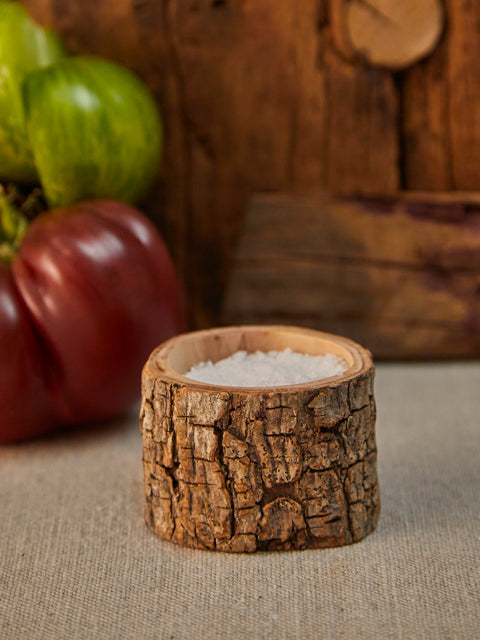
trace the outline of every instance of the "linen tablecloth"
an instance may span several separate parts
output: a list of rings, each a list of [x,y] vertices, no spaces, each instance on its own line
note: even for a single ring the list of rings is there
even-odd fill
[[[480,636],[480,362],[436,364],[379,364],[376,379],[378,464],[382,510],[377,530],[363,541],[348,547],[324,550],[239,555],[190,550],[159,539],[144,524],[140,434],[136,412],[111,423],[18,445],[0,447],[0,636],[1,640],[108,639],[174,640],[189,639],[338,639],[472,639]]]

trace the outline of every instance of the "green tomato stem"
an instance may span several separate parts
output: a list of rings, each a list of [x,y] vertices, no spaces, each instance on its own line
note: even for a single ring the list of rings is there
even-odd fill
[[[13,206],[5,192],[4,188],[0,186],[0,260],[7,263],[11,262],[17,253],[21,243],[29,224],[27,218],[18,210]]]
[[[0,246],[0,263],[10,264],[14,259],[17,253],[11,246],[6,243],[2,243]]]

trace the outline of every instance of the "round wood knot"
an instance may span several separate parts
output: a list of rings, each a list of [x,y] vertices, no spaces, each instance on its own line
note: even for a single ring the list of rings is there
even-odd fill
[[[238,552],[316,548],[344,545],[360,540],[374,529],[379,515],[379,493],[376,469],[374,369],[370,353],[359,345],[345,338],[302,328],[275,326],[248,326],[216,329],[185,334],[169,340],[153,352],[143,370],[141,420],[147,523],[159,536],[190,547]],[[347,369],[343,374],[307,383],[274,387],[230,387],[197,382],[182,375],[195,364],[210,360],[215,362],[241,350],[249,352],[287,349],[316,356],[332,353],[346,360]]]
[[[407,68],[433,51],[439,40],[443,30],[444,18],[444,10],[441,0],[332,0],[331,15],[332,33],[336,48],[348,59],[363,58],[373,65],[396,70]]]

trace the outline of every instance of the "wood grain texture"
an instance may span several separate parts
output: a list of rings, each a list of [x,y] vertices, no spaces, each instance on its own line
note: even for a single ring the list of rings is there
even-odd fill
[[[166,146],[159,179],[145,206],[165,233],[188,290],[192,325],[205,326],[217,320],[230,266],[232,250],[241,227],[249,194],[253,191],[325,186],[339,192],[392,193],[399,185],[397,120],[398,98],[391,74],[362,65],[352,66],[341,59],[333,46],[326,1],[306,0],[301,11],[290,0],[163,0],[123,0],[113,3],[102,0],[86,0],[80,5],[59,0],[26,0],[36,18],[59,28],[72,52],[99,53],[137,70],[154,92],[163,112],[166,131]]]
[[[449,104],[449,96],[450,90],[447,78],[448,51],[447,36],[437,48],[434,55],[424,62],[411,68],[398,80],[401,84],[402,106],[401,136],[403,148],[404,185],[413,190],[455,190],[455,181],[453,175]],[[480,176],[476,184],[480,184]]]
[[[236,552],[317,548],[343,545],[358,541],[373,530],[378,519],[380,503],[376,470],[374,371],[370,355],[357,345],[357,354],[362,364],[354,373],[326,381],[273,389],[245,389],[204,385],[187,379],[161,364],[165,346],[153,353],[143,372],[141,420],[146,498],[146,522],[157,534],[179,544],[196,548]]]
[[[480,350],[480,194],[419,194],[409,193],[394,198],[374,199],[354,199],[345,197],[270,195],[259,196],[252,201],[247,217],[245,232],[240,243],[225,304],[224,322],[288,322],[350,336],[368,347],[377,358],[412,358],[479,357]]]
[[[405,146],[405,162],[406,186],[415,189],[431,189],[472,190],[479,188],[480,182],[479,150],[480,146],[480,128],[478,118],[478,106],[480,102],[480,70],[477,61],[480,54],[480,7],[477,3],[446,0],[446,8],[448,21],[444,39],[441,45],[430,58],[406,72],[402,80],[403,131]]]
[[[374,59],[353,46],[350,29],[359,29],[359,21],[350,22],[352,7],[363,12],[394,5],[402,11],[408,6],[436,16],[436,21],[423,20],[425,32],[414,17],[415,29],[397,28],[401,43],[394,51],[418,51],[418,43],[438,28],[438,1],[404,2],[321,0],[304,0],[301,11],[291,0],[117,0],[85,0],[80,4],[62,0],[24,0],[38,20],[54,25],[62,33],[71,52],[98,53],[135,69],[153,90],[162,111],[166,130],[165,151],[157,182],[143,206],[162,228],[187,287],[191,325],[198,327],[217,323],[232,264],[233,251],[242,229],[248,200],[253,192],[326,190],[338,195],[392,195],[400,189],[453,190],[480,189],[480,127],[477,114],[480,101],[480,9],[476,3],[445,0],[445,33],[431,55],[399,73],[376,67]],[[386,42],[377,11],[370,43]]]

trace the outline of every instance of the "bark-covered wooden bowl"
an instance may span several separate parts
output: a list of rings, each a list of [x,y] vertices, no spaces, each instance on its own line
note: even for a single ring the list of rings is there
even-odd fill
[[[159,536],[189,547],[238,552],[316,548],[337,546],[359,541],[374,529],[379,516],[379,494],[376,469],[375,420],[376,413],[373,389],[374,368],[370,352],[346,338],[301,328],[282,326],[239,326],[193,332],[173,338],[154,350],[143,370],[141,420],[147,523]],[[210,360],[215,362],[240,350],[257,351],[283,350],[288,347],[297,352],[319,355],[334,353],[346,361],[348,368],[344,374],[307,383],[274,387],[228,387],[197,382],[184,376],[194,364]]]

